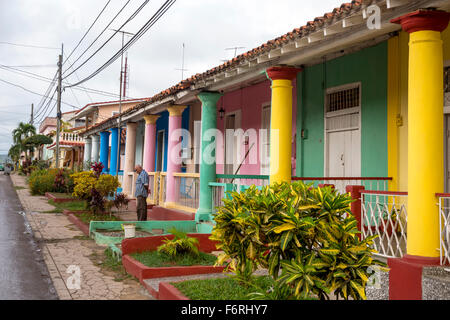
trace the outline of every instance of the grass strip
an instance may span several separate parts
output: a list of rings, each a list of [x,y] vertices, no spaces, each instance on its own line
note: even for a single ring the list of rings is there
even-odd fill
[[[185,254],[186,255],[180,255],[174,258],[162,253],[158,253],[157,251],[145,251],[143,252],[130,254],[134,259],[149,267],[162,267],[185,266],[189,266],[200,265],[207,266],[214,265],[217,259],[217,257],[213,255],[200,252],[198,256]]]
[[[223,278],[216,278],[192,280],[170,283],[174,286],[187,297],[192,300],[249,300],[249,294],[257,291],[254,287],[241,285],[237,280],[229,277]],[[272,278],[268,276],[258,276],[253,279],[253,283],[259,287],[268,290],[272,286],[274,282]]]
[[[57,203],[52,200],[50,200],[47,202],[55,207],[55,209],[47,211],[44,211],[44,213],[61,213],[65,209],[72,211],[78,211],[85,210],[87,205],[85,200],[81,200],[66,202]]]

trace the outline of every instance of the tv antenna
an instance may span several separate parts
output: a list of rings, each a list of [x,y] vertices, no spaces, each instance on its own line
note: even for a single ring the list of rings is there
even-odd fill
[[[241,46],[238,46],[234,47],[227,48],[224,50],[234,50],[234,59],[237,55],[237,50],[246,48]]]
[[[181,79],[183,82],[184,78],[184,71],[188,71],[188,69],[185,69],[185,43],[183,43],[182,46],[182,65],[181,69],[174,69],[180,71],[181,71]]]

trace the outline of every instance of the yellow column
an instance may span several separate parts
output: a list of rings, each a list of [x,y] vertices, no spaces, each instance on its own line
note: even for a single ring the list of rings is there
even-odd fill
[[[291,144],[292,134],[292,80],[301,69],[286,67],[272,67],[267,70],[267,75],[272,81],[271,119],[270,138],[270,183],[280,183],[284,181],[291,182],[291,162],[292,148]]]
[[[437,11],[420,10],[392,21],[401,23],[404,30],[410,33],[409,54],[408,107],[408,211],[407,234],[407,255],[431,258],[439,257],[439,216],[436,193],[443,192],[444,187],[443,138],[443,48],[440,32],[447,27],[449,16],[447,12]]]
[[[400,82],[399,43],[399,37],[397,36],[388,40],[388,94],[387,117],[388,121],[387,125],[388,147],[388,176],[394,178],[389,183],[389,191],[400,191],[398,183],[399,179],[398,169],[399,167],[399,142],[398,131],[400,111],[400,91],[399,86]]]

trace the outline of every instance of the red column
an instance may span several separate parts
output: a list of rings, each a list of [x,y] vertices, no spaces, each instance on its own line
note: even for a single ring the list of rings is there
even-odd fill
[[[365,189],[365,187],[360,185],[347,185],[346,188],[346,192],[350,194],[353,200],[355,200],[355,201],[351,203],[351,212],[358,222],[358,230],[362,231],[363,223],[362,225],[361,210],[361,194]],[[361,236],[359,233],[359,237],[361,240]]]

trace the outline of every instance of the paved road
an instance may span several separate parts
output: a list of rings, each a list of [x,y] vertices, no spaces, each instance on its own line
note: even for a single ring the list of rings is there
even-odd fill
[[[32,231],[27,221],[24,212],[22,215],[22,207],[9,177],[0,172],[0,299],[24,299],[31,300],[58,299],[40,250],[32,235]]]

